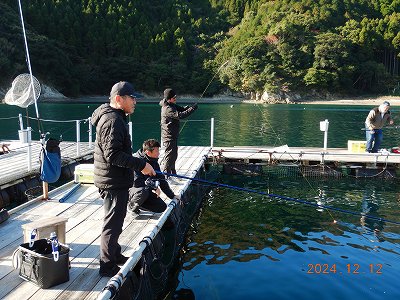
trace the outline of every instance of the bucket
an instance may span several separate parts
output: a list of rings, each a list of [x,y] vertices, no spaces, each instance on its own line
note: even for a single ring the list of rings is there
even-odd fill
[[[19,139],[21,143],[31,143],[31,128],[29,127],[26,129],[18,130]]]

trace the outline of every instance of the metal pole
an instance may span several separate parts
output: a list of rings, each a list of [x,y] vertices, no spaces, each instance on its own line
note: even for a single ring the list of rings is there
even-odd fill
[[[76,120],[76,143],[77,141],[76,150],[77,156],[80,156],[80,121],[78,120]]]
[[[325,119],[325,124],[326,128],[325,126],[324,137],[324,148],[326,151],[327,147],[328,133],[329,122],[328,119]]]
[[[133,146],[133,134],[132,123],[131,120],[128,124],[129,128],[129,135],[130,133],[132,148]]]
[[[93,148],[92,147],[92,133],[93,135],[91,121],[91,117],[89,117],[88,120],[88,125],[89,129],[88,127],[89,131],[88,130],[89,134],[89,149]]]
[[[28,148],[27,152],[28,158],[28,171],[29,173],[32,169],[32,153],[31,136],[31,127],[27,127],[28,133],[27,131],[28,138],[27,136]]]
[[[214,118],[211,118],[211,129],[210,136],[211,142],[210,140],[211,147],[213,147],[214,137]]]
[[[22,114],[19,114],[19,120],[20,130],[21,130],[25,129],[23,127],[23,123]]]
[[[30,58],[29,50],[27,41],[26,32],[25,28],[21,2],[22,1],[18,0],[20,15],[23,32],[25,46],[26,54],[27,61],[30,75],[31,82],[31,86],[33,94],[35,100],[34,101],[36,113],[36,117],[39,118],[39,115],[37,103],[37,99],[33,83],[33,78],[31,65]]]

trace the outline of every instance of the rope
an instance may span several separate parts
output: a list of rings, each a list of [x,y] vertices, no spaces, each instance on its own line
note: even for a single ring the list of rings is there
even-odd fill
[[[69,120],[59,120],[43,119],[39,119],[41,120],[40,121],[44,122],[48,122],[63,123],[73,122],[80,121],[88,121],[88,118],[83,119]],[[29,119],[36,120],[40,120],[37,118],[32,117],[26,117]]]
[[[18,119],[18,117],[3,117],[5,118],[0,118],[0,120],[7,120],[14,119]]]
[[[199,182],[204,183],[208,185],[217,186],[230,189],[263,195],[271,198],[294,202],[303,204],[319,208],[323,208],[327,210],[337,211],[343,213],[351,215],[359,216],[370,219],[379,221],[383,221],[391,224],[400,225],[400,222],[395,221],[383,218],[373,216],[363,213],[361,213],[345,209],[338,208],[331,206],[313,203],[306,200],[274,194],[264,192],[251,189],[234,186],[205,180],[201,179],[193,178],[181,175],[176,174],[172,174],[158,171],[154,171],[158,174],[169,176],[174,176],[178,178],[186,179]]]

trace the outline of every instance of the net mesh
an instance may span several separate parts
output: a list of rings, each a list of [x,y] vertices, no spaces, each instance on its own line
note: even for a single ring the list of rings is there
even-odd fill
[[[16,77],[12,83],[11,89],[7,93],[5,97],[5,103],[11,105],[15,105],[20,107],[25,108],[32,104],[39,98],[41,91],[41,87],[39,82],[33,75],[32,77],[33,81],[30,74],[21,74]]]

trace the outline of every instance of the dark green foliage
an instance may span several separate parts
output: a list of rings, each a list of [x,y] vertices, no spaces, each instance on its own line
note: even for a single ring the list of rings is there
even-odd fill
[[[237,91],[280,92],[306,90],[314,90],[349,93],[358,91],[362,93],[386,91],[394,83],[398,82],[400,73],[399,65],[400,39],[400,1],[370,0],[318,0],[290,0],[276,1],[260,0],[257,7],[251,6],[252,10],[248,10],[234,31],[234,35],[221,44],[215,61],[221,62],[230,58],[230,62],[221,74],[221,80]],[[211,1],[228,8],[228,4],[236,1]],[[259,50],[255,52],[246,48],[248,46]],[[258,41],[258,45],[252,45],[253,41]]]
[[[284,0],[280,1],[262,0],[199,0],[193,1],[167,0],[30,0],[22,1],[33,71],[38,78],[69,96],[77,96],[81,94],[107,94],[110,86],[117,80],[131,80],[140,91],[161,92],[166,86],[173,86],[180,94],[191,93],[202,93],[214,74],[218,75],[206,92],[206,96],[218,92],[227,86],[233,90],[245,92],[271,92],[313,90],[344,92],[380,92],[388,90],[399,81],[400,23],[400,0]],[[17,0],[4,0],[0,4],[0,86],[8,86],[15,76],[27,70],[24,47]]]
[[[138,0],[134,1],[124,0],[31,0],[22,2],[25,20],[28,31],[28,41],[31,54],[32,68],[37,77],[68,95],[91,94],[102,94],[116,81],[122,79],[133,81],[139,90],[160,92],[167,86],[172,86],[183,93],[198,92],[199,78],[210,77],[211,70],[203,69],[203,60],[212,58],[214,53],[202,47],[202,43],[208,36],[227,29],[228,23],[219,15],[219,11],[212,8],[207,0],[201,0],[192,2],[177,0]],[[0,71],[2,71],[2,84],[11,82],[13,77],[25,68],[24,48],[17,1],[7,1],[1,4],[0,17],[1,24],[0,49]]]

